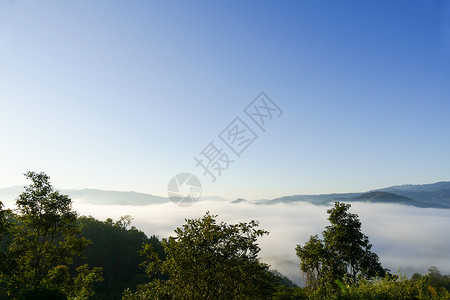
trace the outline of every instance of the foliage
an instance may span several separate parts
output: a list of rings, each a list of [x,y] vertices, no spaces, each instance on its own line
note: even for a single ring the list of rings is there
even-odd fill
[[[283,285],[278,285],[277,289],[272,298],[274,300],[304,300],[308,299],[305,289],[300,287],[290,287]]]
[[[129,290],[124,293],[124,299],[270,299],[274,291],[276,284],[275,276],[268,271],[268,266],[259,261],[258,256],[260,249],[256,242],[258,237],[269,233],[258,228],[258,223],[254,221],[230,225],[223,223],[218,224],[214,218],[218,217],[207,213],[202,219],[189,219],[185,225],[175,230],[176,237],[170,237],[162,242],[167,259],[162,260],[151,245],[146,245],[141,253],[150,259],[145,263],[147,275],[152,279],[150,283],[139,286],[137,291],[133,293]],[[157,278],[161,273],[168,275],[168,280],[161,280]]]
[[[280,286],[293,287],[297,287],[290,279],[282,274],[276,270],[270,270],[270,272],[274,275],[276,280]]]
[[[70,198],[55,191],[49,182],[49,177],[43,173],[28,172],[24,175],[32,182],[16,200],[17,214],[11,228],[12,242],[7,246],[6,255],[7,270],[1,275],[0,282],[8,296],[21,296],[27,298],[26,294],[52,293],[51,290],[63,291],[65,286],[54,284],[57,280],[64,282],[65,278],[57,278],[64,273],[58,271],[61,267],[65,268],[73,262],[73,256],[79,255],[89,243],[87,239],[77,237],[79,230],[76,223],[77,215],[72,209],[72,202]],[[90,277],[100,281],[102,276],[96,276],[102,272],[98,269],[90,270],[86,266],[77,277]],[[91,284],[87,281],[83,281],[86,285],[72,294],[78,296],[81,290],[89,290]]]
[[[75,259],[74,265],[82,265],[84,261],[90,265],[94,265],[103,268],[104,272],[104,281],[95,285],[96,299],[121,299],[123,291],[127,288],[135,289],[138,284],[146,283],[147,277],[144,271],[139,266],[144,260],[138,253],[142,248],[144,244],[151,244],[160,254],[164,253],[162,247],[158,238],[154,236],[148,237],[141,231],[133,227],[129,228],[132,218],[129,216],[124,216],[114,222],[111,218],[104,221],[99,221],[92,217],[87,217],[81,216],[78,221],[81,231],[80,235],[92,241],[91,245],[85,249],[83,253],[84,259],[80,257]]]
[[[11,211],[3,209],[4,205],[0,200],[0,297],[2,296],[3,292],[1,291],[5,289],[5,282],[1,279],[5,276],[4,272],[7,272],[8,264],[8,260],[7,253],[5,249],[6,248],[4,244],[5,244],[4,238],[7,234],[9,230],[10,226],[10,225],[7,218],[9,212]]]
[[[102,276],[103,268],[95,267],[91,270],[88,265],[86,264],[76,268],[77,273],[78,273],[76,277],[71,277],[70,275],[68,266],[62,265],[57,266],[50,270],[45,280],[45,286],[52,287],[61,291],[65,295],[69,296],[70,299],[77,299],[81,300],[88,299],[95,294],[94,287],[95,282],[103,280]]]
[[[434,287],[436,289],[444,289],[448,291],[450,291],[450,275],[441,275],[441,274],[438,268],[434,266],[432,266],[428,269],[428,273],[425,277],[425,281],[426,285]],[[415,274],[416,278],[420,278],[421,275]]]
[[[330,224],[323,232],[323,241],[316,235],[310,237],[310,239],[303,247],[299,245],[296,248],[297,255],[301,260],[300,266],[301,270],[304,275],[306,284],[308,288],[323,296],[323,293],[333,293],[338,287],[336,283],[337,279],[346,283],[357,283],[358,279],[363,278],[368,278],[381,277],[386,274],[386,270],[382,268],[377,255],[369,250],[373,247],[369,242],[368,237],[361,232],[361,224],[357,215],[349,212],[350,204],[335,202],[335,206],[328,211]]]
[[[444,289],[431,286],[427,283],[427,276],[420,276],[420,278],[413,279],[409,279],[404,275],[399,275],[395,276],[386,276],[380,279],[370,280],[362,279],[358,284],[346,285],[341,282],[340,283],[341,290],[328,299],[367,300],[365,299],[406,300],[412,299],[425,300],[432,299],[439,300],[450,299],[450,293]]]
[[[0,240],[2,239],[4,235],[8,232],[9,228],[9,224],[7,220],[7,214],[10,213],[10,210],[3,209],[4,206],[2,202],[0,200]]]
[[[36,288],[28,290],[23,291],[18,299],[23,300],[50,300],[48,299],[55,300],[67,300],[67,296],[61,291],[57,289],[41,287],[40,288]]]

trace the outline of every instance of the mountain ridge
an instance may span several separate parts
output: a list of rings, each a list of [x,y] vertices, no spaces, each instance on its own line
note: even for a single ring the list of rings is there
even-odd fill
[[[415,185],[414,184],[398,185],[385,188],[377,189],[366,192],[354,193],[340,193],[309,195],[299,195],[285,196],[269,200],[261,201],[253,201],[252,203],[260,205],[271,205],[279,203],[284,203],[286,204],[298,202],[305,202],[317,205],[328,205],[334,201],[349,202],[387,203],[398,204],[418,207],[423,208],[437,208],[450,209],[450,182],[446,181],[441,181],[436,183]]]
[[[270,199],[252,201],[241,198],[231,201],[220,196],[202,197],[199,201],[209,200],[216,201],[226,201],[231,204],[236,205],[244,204],[265,205],[273,205],[281,203],[287,204],[291,203],[304,202],[316,205],[328,205],[334,201],[349,202],[388,203],[412,206],[423,208],[439,208],[450,209],[450,181],[441,181],[436,183],[415,185],[413,184],[397,185],[365,192],[353,193],[339,193],[308,195],[291,195]],[[120,191],[86,188],[84,189],[60,189],[61,193],[67,194],[76,202],[104,205],[126,205],[141,206],[157,204],[170,203],[170,198],[132,191]],[[0,188],[0,200],[5,201],[14,201],[23,190],[23,186],[11,186],[13,187]]]

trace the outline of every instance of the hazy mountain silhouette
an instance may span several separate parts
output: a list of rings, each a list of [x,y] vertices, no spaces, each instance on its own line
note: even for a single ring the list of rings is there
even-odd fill
[[[233,204],[245,203],[249,203],[251,202],[247,200],[242,198],[239,198],[233,201],[230,202]]]
[[[157,204],[167,203],[172,201],[167,197],[163,197],[150,194],[142,193],[131,191],[111,191],[96,189],[61,189],[55,188],[63,194],[69,195],[75,202],[82,203],[86,203],[102,205],[132,205],[139,206]],[[14,202],[17,198],[24,190],[24,186],[12,186],[14,187],[0,188],[0,201]],[[200,201],[206,200],[221,201],[228,201],[230,200],[217,196],[207,196],[200,198]]]
[[[240,198],[230,202],[233,204],[242,204],[249,203],[259,205],[271,205],[279,203],[285,203],[306,202],[318,205],[327,205],[335,201],[350,202],[389,203],[406,205],[424,208],[450,208],[450,182],[438,182],[438,183],[418,185],[403,185],[388,187],[367,192],[355,193],[342,193],[311,195],[298,195],[286,196],[268,200],[261,200],[251,201]],[[168,198],[144,193],[116,191],[108,191],[96,189],[61,189],[61,193],[69,195],[75,202],[105,205],[133,205],[138,206],[167,203],[171,200]],[[18,195],[24,191],[23,186],[14,186],[0,189],[0,201],[15,201]],[[204,200],[221,201],[230,201],[218,196],[212,196],[210,197],[202,197],[200,201]]]
[[[450,182],[439,182],[434,184],[414,185],[402,185],[389,187],[363,193],[341,193],[331,194],[309,195],[300,195],[286,196],[270,200],[258,201],[252,203],[267,205],[279,203],[283,203],[306,202],[318,205],[327,205],[335,201],[352,202],[390,203],[400,204],[425,208],[450,208]]]
[[[74,200],[88,203],[106,205],[145,205],[166,203],[170,201],[168,198],[166,198],[149,194],[135,192],[133,191],[128,192],[118,191],[107,191],[96,189],[83,189],[81,190],[61,190],[62,194],[67,194]]]
[[[348,201],[362,202],[381,203],[391,203],[407,205],[426,208],[426,207],[435,208],[450,208],[445,206],[433,203],[429,203],[417,201],[408,197],[403,196],[392,193],[381,191],[372,191],[350,199]]]
[[[141,193],[130,191],[131,192],[115,191],[108,191],[97,189],[57,189],[63,194],[69,195],[73,200],[78,202],[105,205],[144,205],[166,203],[170,201],[168,198],[166,198],[149,194]],[[13,202],[24,190],[24,186],[14,186],[12,187],[4,188],[0,189],[0,200]]]
[[[411,185],[401,185],[380,189],[377,191],[384,191],[411,198],[417,201],[428,203],[432,203],[448,207],[450,207],[450,182],[438,182],[433,184]]]

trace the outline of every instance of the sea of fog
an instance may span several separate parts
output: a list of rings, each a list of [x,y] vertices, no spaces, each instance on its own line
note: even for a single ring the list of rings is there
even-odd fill
[[[114,205],[110,206],[87,204],[74,198],[74,208],[82,215],[90,215],[101,220],[108,218],[116,220],[123,215],[131,215],[134,219],[132,224],[149,235],[156,235],[161,238],[174,235],[173,229],[184,224],[186,218],[200,218],[208,211],[218,216],[217,220],[228,223],[247,222],[251,220],[258,220],[261,228],[271,233],[259,239],[262,260],[298,284],[302,284],[302,277],[299,271],[299,261],[294,253],[296,245],[305,243],[311,235],[320,234],[328,224],[326,210],[330,207],[313,205],[306,203],[263,205],[256,205],[244,203],[234,204],[223,201],[200,201],[190,207],[179,207],[171,203],[143,206]],[[362,231],[367,235],[373,246],[372,250],[379,255],[383,266],[396,273],[401,268],[401,272],[410,275],[416,272],[425,274],[430,266],[437,266],[443,274],[450,274],[450,209],[429,209],[389,204],[353,203],[350,212],[358,214],[362,224]],[[5,203],[8,207],[12,207],[12,203]]]

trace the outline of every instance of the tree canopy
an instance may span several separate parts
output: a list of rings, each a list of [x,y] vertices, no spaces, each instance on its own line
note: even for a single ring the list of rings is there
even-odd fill
[[[10,211],[5,209],[3,204],[0,200],[0,289],[2,288],[2,281],[1,279],[4,275],[4,271],[8,270],[7,269],[7,258],[5,248],[3,245],[4,237],[8,232],[10,225],[7,219],[7,216]],[[2,294],[0,290],[0,296]]]
[[[83,255],[86,258],[76,257],[74,265],[82,265],[83,261],[92,266],[102,267],[104,272],[104,281],[100,282],[96,284],[96,299],[121,299],[123,291],[127,288],[135,289],[138,284],[143,284],[148,280],[144,270],[139,265],[144,262],[144,257],[140,256],[139,252],[145,244],[150,244],[158,253],[162,254],[163,250],[159,239],[155,236],[147,237],[147,235],[133,226],[129,227],[133,218],[129,216],[124,216],[115,222],[110,218],[105,221],[100,221],[90,216],[89,217],[81,216],[78,220],[82,236],[92,241],[92,244],[84,250]]]
[[[75,278],[71,277],[67,267],[72,264],[74,256],[80,255],[84,248],[88,246],[90,241],[77,235],[79,231],[77,224],[77,214],[72,208],[72,200],[67,196],[55,191],[49,181],[50,177],[43,173],[28,172],[24,175],[32,182],[16,200],[16,208],[15,223],[10,224],[12,240],[6,248],[5,259],[6,266],[0,281],[4,287],[3,293],[9,296],[35,297],[35,295],[41,293],[45,294],[49,291],[63,296],[79,296],[81,300],[92,294],[92,283],[101,279],[101,269],[97,268],[90,270],[87,265],[80,268]],[[72,287],[77,282],[77,288]],[[91,281],[85,279],[91,277]]]
[[[330,224],[323,232],[323,241],[316,235],[310,237],[309,241],[302,246],[298,245],[296,248],[297,256],[301,259],[300,268],[305,277],[306,284],[309,288],[316,289],[320,287],[332,286],[336,286],[336,280],[347,282],[356,283],[359,278],[366,278],[383,277],[387,270],[382,267],[376,254],[371,251],[372,246],[369,242],[368,237],[361,232],[361,223],[357,215],[349,212],[350,204],[335,202],[334,208],[328,210]]]
[[[229,225],[225,223],[217,223],[216,216],[207,213],[200,219],[187,219],[185,225],[175,230],[176,236],[163,240],[162,244],[164,248],[166,259],[162,260],[155,252],[151,245],[146,245],[141,252],[150,259],[146,262],[146,270],[152,281],[145,285],[141,285],[135,293],[125,292],[125,299],[261,299],[270,298],[274,290],[276,282],[275,276],[268,271],[268,266],[260,262],[258,256],[260,249],[256,242],[258,237],[269,233],[265,230],[257,229],[258,223],[254,221]],[[158,274],[167,274],[168,280],[161,280],[157,278]]]

